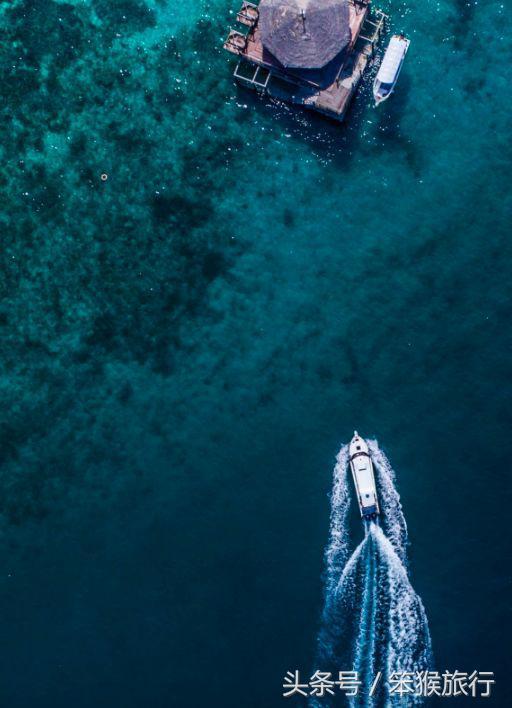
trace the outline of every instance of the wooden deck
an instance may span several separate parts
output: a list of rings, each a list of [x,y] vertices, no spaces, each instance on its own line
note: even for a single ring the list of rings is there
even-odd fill
[[[232,29],[223,47],[238,56],[240,60],[235,70],[234,77],[247,87],[266,92],[275,97],[321,112],[338,120],[342,120],[363,73],[373,53],[373,45],[378,40],[386,17],[381,11],[377,11],[375,19],[370,19],[369,2],[362,0],[351,0],[349,5],[352,40],[342,60],[331,84],[326,87],[301,74],[283,68],[263,46],[260,30],[257,23],[246,33]]]
[[[229,51],[247,60],[278,72],[282,72],[283,68],[271,54],[264,48],[259,27],[257,23],[249,31],[245,36],[243,32],[232,31],[233,34],[237,34],[246,37],[245,47],[241,48],[234,43],[229,43],[229,38],[223,46]],[[351,44],[349,48],[353,48],[358,37],[368,12],[369,7],[369,3],[355,2],[349,2],[350,26],[352,37]],[[294,72],[289,72],[292,76]]]

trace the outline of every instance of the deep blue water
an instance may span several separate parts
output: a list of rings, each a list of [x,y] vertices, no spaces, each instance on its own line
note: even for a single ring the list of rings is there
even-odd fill
[[[73,0],[1,0],[0,5],[1,166],[0,519],[3,564],[0,576],[0,701],[9,708],[266,707],[282,705],[282,678],[288,669],[311,669],[322,602],[323,552],[329,525],[329,498],[334,457],[354,429],[377,438],[393,463],[409,528],[411,576],[427,610],[437,669],[495,671],[497,684],[491,705],[508,705],[510,612],[511,296],[512,281],[509,74],[512,51],[509,13],[499,2],[428,1],[385,5],[392,15],[392,29],[405,31],[413,39],[396,95],[376,112],[371,106],[367,79],[344,127],[246,94],[231,79],[232,60],[220,49],[235,0]]]

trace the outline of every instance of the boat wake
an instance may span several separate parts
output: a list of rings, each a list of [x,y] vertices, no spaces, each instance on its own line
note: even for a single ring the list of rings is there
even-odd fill
[[[407,528],[395,482],[395,474],[388,460],[375,441],[369,441],[381,506],[381,514],[378,522],[365,523],[365,537],[349,557],[349,514],[350,500],[348,461],[348,446],[344,446],[338,455],[334,471],[329,538],[325,553],[325,589],[324,606],[318,638],[316,668],[337,674],[339,670],[357,670],[361,684],[354,705],[394,705],[393,696],[389,695],[390,676],[396,672],[420,672],[432,668],[431,640],[424,606],[410,583],[407,570]],[[311,700],[311,706],[327,706],[334,701],[334,697]],[[408,706],[422,701],[418,698],[408,696]],[[371,697],[370,690],[380,671],[380,678]]]

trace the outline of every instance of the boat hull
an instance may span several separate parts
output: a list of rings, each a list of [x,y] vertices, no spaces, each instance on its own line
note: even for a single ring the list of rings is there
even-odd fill
[[[394,35],[389,44],[382,61],[380,68],[373,85],[373,94],[376,106],[388,99],[393,93],[399,76],[411,41],[402,35]]]
[[[373,465],[368,446],[365,440],[359,436],[356,430],[349,447],[349,456],[350,466],[357,495],[361,517],[366,520],[375,520],[380,513],[380,509],[377,494]]]

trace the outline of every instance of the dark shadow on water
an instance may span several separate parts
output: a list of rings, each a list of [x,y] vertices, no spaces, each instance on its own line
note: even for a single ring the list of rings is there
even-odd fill
[[[402,72],[395,87],[395,91],[389,99],[380,105],[378,114],[381,118],[381,121],[386,119],[393,122],[399,121],[406,109],[409,102],[409,96],[411,88],[411,77],[406,73]]]
[[[408,166],[416,177],[420,176],[424,162],[422,153],[414,141],[413,137],[405,133],[401,126],[401,117],[407,113],[409,105],[411,85],[411,79],[407,74],[401,75],[394,94],[377,108],[375,112],[377,117],[376,124],[378,132],[378,147],[398,156],[401,152]]]
[[[278,122],[284,134],[287,134],[309,146],[313,153],[322,160],[336,165],[342,168],[347,169],[359,146],[361,139],[361,128],[368,106],[358,91],[344,121],[340,122],[309,110],[268,96],[263,96],[241,86],[237,86],[237,93],[239,100],[248,105],[250,109],[266,118],[270,117],[273,122]]]
[[[401,116],[407,112],[410,96],[411,80],[406,71],[400,76],[395,92],[391,98],[377,109],[374,108],[372,85],[387,43],[384,39],[362,80],[342,123],[315,112],[253,91],[237,84],[236,88],[238,99],[249,107],[250,111],[279,124],[283,132],[302,142],[310,148],[313,154],[321,160],[344,170],[348,169],[354,157],[370,155],[383,149],[396,154],[402,152],[406,162],[416,176],[420,174],[423,161],[420,151],[415,148],[414,141],[401,130]]]
[[[456,49],[463,49],[468,43],[468,37],[474,18],[476,3],[472,3],[467,0],[453,0],[453,4],[455,13],[457,30],[454,36],[454,45]]]

